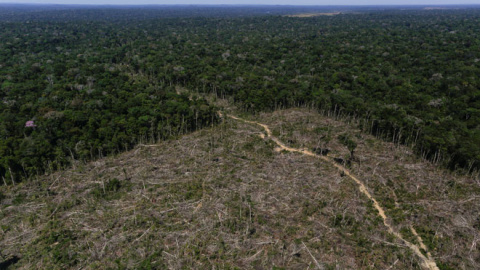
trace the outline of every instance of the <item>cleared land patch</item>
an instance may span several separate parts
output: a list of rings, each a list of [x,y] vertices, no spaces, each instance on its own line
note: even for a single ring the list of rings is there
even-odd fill
[[[437,270],[438,268],[430,253],[424,244],[422,240],[413,227],[411,227],[412,232],[416,237],[421,246],[426,252],[428,256],[424,256],[420,250],[419,246],[415,245],[404,239],[402,235],[391,226],[385,213],[385,211],[372,194],[367,189],[363,182],[354,175],[345,167],[336,163],[334,159],[330,159],[321,155],[318,155],[306,149],[301,149],[289,147],[276,138],[272,136],[272,132],[268,126],[254,121],[249,121],[233,116],[229,115],[230,118],[261,126],[267,133],[268,137],[274,141],[279,146],[280,150],[284,150],[290,152],[294,152],[313,157],[319,158],[329,164],[336,168],[353,180],[359,185],[359,190],[371,200],[375,208],[378,212],[389,232],[399,239],[417,255],[421,259],[421,264],[424,269]]]
[[[286,15],[286,17],[292,17],[305,18],[309,17],[324,16],[333,16],[338,15],[343,13],[339,12],[329,12],[325,13],[325,12],[323,13],[304,13],[298,14]]]
[[[244,269],[283,267],[289,269],[303,269],[321,266],[327,269],[387,269],[392,266],[399,269],[418,269],[421,265],[409,248],[387,231],[372,202],[358,189],[358,185],[329,164],[317,159],[285,151],[275,152],[276,142],[259,136],[262,130],[257,126],[231,119],[215,127],[183,136],[175,140],[137,148],[120,155],[103,159],[17,185],[0,188],[3,195],[0,204],[0,249],[3,255],[20,257],[15,266],[21,269],[86,268],[161,268],[166,269],[199,268],[203,269],[236,267]],[[366,187],[383,207],[392,227],[411,243],[422,245],[409,227],[415,229],[439,266],[445,267],[475,269],[479,263],[478,241],[479,185],[472,179],[453,175],[417,158],[407,148],[380,141],[359,132],[354,125],[328,118],[307,110],[288,110],[256,115],[255,121],[267,124],[273,135],[292,148],[324,147],[330,149],[329,157],[348,157],[350,151],[336,139],[347,131],[357,141],[356,158],[349,170],[365,182]]]

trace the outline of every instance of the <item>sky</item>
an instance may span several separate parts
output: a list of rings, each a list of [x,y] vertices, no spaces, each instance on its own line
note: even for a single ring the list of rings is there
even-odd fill
[[[190,0],[0,0],[0,3],[36,3],[69,4],[90,4],[97,5],[101,4],[116,5],[131,5],[156,4],[160,5],[181,4],[231,4],[247,4],[286,5],[439,5],[458,4],[480,4],[480,0],[196,0],[198,1]]]

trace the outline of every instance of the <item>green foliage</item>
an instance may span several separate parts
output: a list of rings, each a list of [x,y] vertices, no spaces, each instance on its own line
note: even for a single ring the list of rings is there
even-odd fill
[[[442,262],[438,262],[437,264],[439,269],[442,270],[453,270],[457,268],[455,268],[450,266]]]
[[[148,270],[165,268],[165,266],[160,259],[162,255],[162,251],[160,250],[158,250],[146,258],[141,262],[137,268],[137,269]]]
[[[330,223],[332,227],[343,228],[358,227],[359,225],[352,216],[338,214],[336,215],[331,217],[330,219]]]
[[[203,190],[202,183],[201,181],[193,181],[189,183],[188,183],[186,187],[185,200],[197,200],[201,198],[203,194]]]
[[[57,268],[67,268],[72,267],[77,264],[78,261],[75,253],[70,247],[74,245],[77,238],[75,234],[70,230],[64,228],[63,224],[57,221],[50,221],[40,233],[39,237],[34,242],[36,249],[34,250],[27,250],[26,257],[33,256],[31,257],[41,256],[45,265],[54,266]]]
[[[119,180],[116,178],[114,178],[110,180],[105,184],[105,191],[108,192],[116,192],[121,188],[121,184]]]
[[[305,217],[309,217],[313,215],[318,212],[327,205],[327,203],[322,201],[318,202],[311,202],[307,201],[303,203],[302,214]]]
[[[27,195],[23,193],[20,193],[18,194],[13,198],[12,203],[14,205],[19,205],[23,203],[24,203],[25,199],[26,199]]]
[[[198,200],[202,198],[204,190],[203,187],[203,182],[200,180],[192,180],[194,181],[190,181],[182,183],[175,183],[170,186],[168,191],[171,195],[181,199],[184,200]]]
[[[346,146],[351,153],[352,158],[353,157],[353,153],[357,146],[356,142],[348,135],[347,134],[343,134],[339,136],[338,135],[338,140],[344,145]]]
[[[75,260],[73,255],[69,254],[68,250],[68,246],[70,246],[71,242],[75,240],[75,237],[71,231],[67,230],[62,230],[58,231],[53,231],[48,234],[43,240],[45,244],[49,246],[48,248],[50,256],[55,264],[70,265],[75,264]]]
[[[70,164],[72,159],[85,161],[131,149],[136,144],[171,138],[214,124],[217,120],[216,109],[204,100],[179,90],[179,86],[197,93],[210,93],[220,97],[230,97],[246,112],[266,111],[295,106],[306,106],[319,109],[330,115],[355,115],[363,119],[362,127],[372,133],[397,142],[414,144],[418,153],[434,160],[448,160],[451,168],[462,167],[471,170],[480,168],[480,119],[479,84],[480,34],[476,30],[480,9],[383,11],[373,10],[304,19],[279,16],[244,16],[263,12],[246,8],[226,9],[165,9],[100,10],[94,9],[38,10],[22,9],[13,11],[6,8],[0,17],[0,101],[0,176],[12,182],[45,171],[60,169]],[[274,8],[275,15],[293,11],[286,8]],[[36,128],[24,127],[27,120],[35,120]],[[354,144],[348,143],[349,149],[355,149]]]
[[[435,231],[429,228],[425,227],[419,227],[417,230],[417,231],[424,241],[425,244],[429,250],[435,250],[437,245],[439,241],[438,237],[436,237],[436,235]]]
[[[110,179],[102,184],[97,185],[97,187],[92,190],[91,193],[95,198],[102,198],[108,200],[112,200],[120,198],[122,193],[119,193],[120,189],[125,186],[125,185],[116,178],[112,178],[114,179]]]

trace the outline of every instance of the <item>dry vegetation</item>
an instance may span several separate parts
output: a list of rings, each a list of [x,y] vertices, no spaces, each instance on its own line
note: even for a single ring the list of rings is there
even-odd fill
[[[369,199],[359,191],[357,185],[334,168],[318,159],[284,151],[276,152],[274,142],[260,136],[264,130],[257,126],[229,119],[220,125],[156,145],[140,146],[132,151],[60,172],[12,187],[0,187],[0,250],[3,256],[18,256],[21,260],[12,266],[21,269],[109,268],[146,269],[235,269],[420,269],[418,258],[396,238],[389,234]],[[409,241],[419,245],[409,226],[417,231],[434,257],[440,269],[479,269],[480,253],[476,243],[480,240],[480,182],[445,171],[415,157],[408,148],[380,141],[357,130],[354,125],[321,116],[311,111],[296,109],[258,115],[254,120],[270,125],[275,136],[292,147],[329,148],[331,157],[349,159],[350,152],[337,138],[345,133],[358,143],[350,170],[368,185],[369,190],[386,210],[392,225]]]

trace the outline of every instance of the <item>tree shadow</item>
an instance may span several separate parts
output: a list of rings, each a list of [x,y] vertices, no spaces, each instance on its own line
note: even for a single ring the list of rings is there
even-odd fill
[[[5,270],[9,268],[9,266],[10,266],[16,263],[20,260],[20,258],[16,256],[13,256],[2,262],[0,264],[0,270]]]

